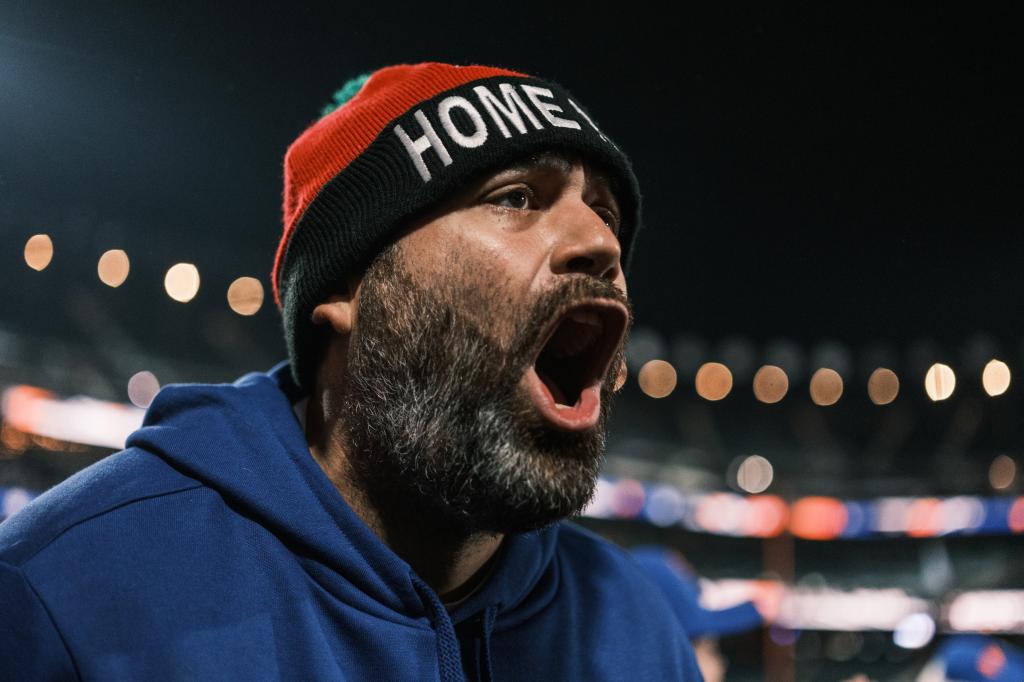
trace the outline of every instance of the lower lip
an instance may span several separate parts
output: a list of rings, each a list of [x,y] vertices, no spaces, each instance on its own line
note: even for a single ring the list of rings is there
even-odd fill
[[[532,366],[526,374],[527,389],[534,404],[540,414],[555,427],[567,431],[583,431],[594,427],[598,421],[600,409],[600,383],[595,383],[583,389],[576,404],[570,407],[558,407],[554,398]]]

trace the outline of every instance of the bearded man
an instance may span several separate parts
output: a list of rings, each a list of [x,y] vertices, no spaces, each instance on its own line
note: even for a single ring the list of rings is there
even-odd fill
[[[336,104],[294,142],[285,157],[284,231],[271,275],[290,357],[267,372],[252,372],[232,384],[165,386],[124,449],[42,495],[0,527],[0,667],[6,679],[243,679],[508,680],[699,679],[688,640],[663,599],[626,553],[564,519],[580,512],[592,496],[603,454],[612,392],[624,369],[623,348],[631,317],[623,270],[640,222],[640,196],[629,161],[568,92],[551,82],[500,68],[429,63],[388,67],[346,84]]]

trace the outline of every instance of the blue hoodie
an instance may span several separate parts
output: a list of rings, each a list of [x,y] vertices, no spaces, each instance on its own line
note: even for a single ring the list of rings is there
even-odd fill
[[[0,526],[0,679],[153,680],[444,680],[700,680],[690,644],[665,602],[625,552],[571,523],[505,538],[492,574],[481,588],[449,613],[434,592],[354,514],[312,457],[293,407],[301,400],[284,361],[265,373],[250,373],[231,384],[172,384],[161,389],[125,448],[54,487]]]

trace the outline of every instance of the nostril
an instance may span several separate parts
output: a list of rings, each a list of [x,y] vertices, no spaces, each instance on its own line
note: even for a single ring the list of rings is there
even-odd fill
[[[582,256],[578,256],[570,259],[565,267],[571,272],[580,272],[591,273],[594,267],[594,261],[588,257]]]

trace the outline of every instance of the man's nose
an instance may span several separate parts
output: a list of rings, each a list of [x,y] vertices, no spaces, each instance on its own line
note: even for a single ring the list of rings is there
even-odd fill
[[[617,238],[601,216],[580,197],[561,199],[553,223],[557,242],[551,258],[551,268],[555,274],[584,273],[612,281],[619,277],[621,265],[621,248]]]

